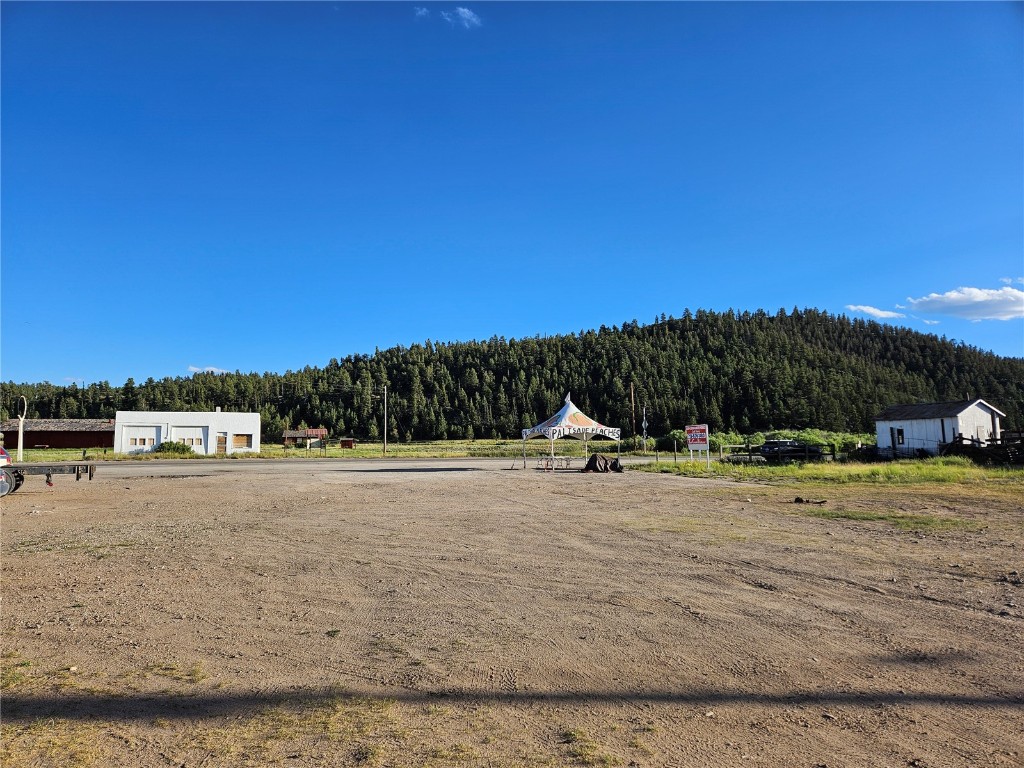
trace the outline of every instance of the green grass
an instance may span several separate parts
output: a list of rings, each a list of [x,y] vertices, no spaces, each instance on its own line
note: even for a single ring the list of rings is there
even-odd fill
[[[962,457],[951,457],[869,464],[836,462],[777,465],[732,465],[713,461],[709,470],[704,462],[661,462],[638,466],[641,471],[667,473],[692,477],[718,477],[745,481],[802,482],[830,485],[845,484],[913,484],[922,483],[963,484],[996,482],[1024,486],[1024,469],[1012,469],[981,467]]]
[[[42,449],[26,448],[23,452],[23,459],[24,463],[37,462],[64,462],[83,461],[83,449]],[[86,461],[92,462],[113,459],[115,455],[112,448],[92,448],[84,451]],[[16,448],[7,448],[13,463],[19,463]]]

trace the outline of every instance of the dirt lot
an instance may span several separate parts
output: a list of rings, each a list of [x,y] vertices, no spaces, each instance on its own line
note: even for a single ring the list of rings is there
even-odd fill
[[[102,466],[92,484],[59,477],[51,490],[37,477],[2,502],[3,765],[153,766],[318,765],[501,766],[1000,766],[1024,764],[1024,537],[1020,498],[988,489],[840,487],[810,493],[824,505],[793,503],[806,490],[686,479],[632,472],[617,476],[508,470],[507,461],[488,466],[337,462],[202,475],[205,464],[172,477],[120,476]],[[817,517],[823,512],[892,514],[892,521]]]

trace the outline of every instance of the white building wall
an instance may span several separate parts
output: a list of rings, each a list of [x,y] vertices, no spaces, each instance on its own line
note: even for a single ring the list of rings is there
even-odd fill
[[[898,455],[913,455],[922,449],[933,455],[937,454],[939,445],[952,439],[953,435],[948,432],[949,424],[947,424],[947,437],[943,441],[941,419],[922,420],[882,421],[876,422],[876,439],[879,449],[886,452],[892,449],[892,430],[896,430],[896,435],[903,429],[903,443],[895,446]]]
[[[117,411],[115,420],[114,453],[135,453],[154,450],[164,440],[192,442],[191,446],[196,453],[208,455],[216,454],[218,450],[218,435],[224,436],[224,453],[260,452],[260,413],[211,412],[157,412]],[[251,447],[241,447],[240,443],[251,443]]]
[[[175,442],[183,442],[187,445],[193,448],[195,452],[204,454],[208,452],[209,442],[209,429],[208,425],[195,424],[197,425],[188,425],[174,426],[168,440]]]
[[[125,449],[121,452],[130,453],[144,452],[152,450],[162,442],[163,434],[161,425],[143,424],[126,425],[121,436]],[[117,443],[118,431],[115,423],[115,452],[118,452]]]
[[[896,446],[898,455],[914,455],[920,448],[933,455],[937,455],[942,444],[951,442],[959,435],[969,439],[975,439],[985,443],[1000,436],[1001,428],[998,414],[994,412],[982,403],[975,403],[955,417],[927,419],[910,419],[899,421],[876,421],[876,441],[880,450],[887,452],[892,450],[891,429],[902,429],[904,434],[904,443]]]
[[[979,440],[984,443],[991,439],[998,439],[1001,431],[998,416],[982,406],[976,404],[958,416],[958,431],[966,438]]]

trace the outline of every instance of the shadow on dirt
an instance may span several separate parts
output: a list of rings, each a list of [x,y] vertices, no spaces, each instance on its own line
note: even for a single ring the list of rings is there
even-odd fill
[[[264,693],[209,693],[197,695],[95,695],[76,693],[46,695],[9,693],[4,696],[3,715],[8,722],[24,722],[52,718],[87,720],[93,719],[127,721],[160,718],[197,719],[249,714],[263,709],[279,707],[312,708],[349,700],[355,703],[383,701],[413,704],[438,703],[456,704],[601,703],[635,703],[707,706],[735,703],[760,705],[765,707],[818,706],[876,707],[882,705],[969,707],[1024,712],[1024,692],[1006,698],[988,695],[962,695],[926,692],[797,692],[786,694],[760,695],[743,692],[704,690],[685,692],[665,692],[633,693],[609,691],[563,692],[558,691],[505,693],[457,690],[425,691],[402,691],[387,695],[369,695],[328,688]]]
[[[370,468],[353,468],[340,469],[335,471],[350,473],[439,473],[462,472],[473,472],[482,471],[474,467],[392,467]]]
[[[875,657],[876,661],[884,664],[898,666],[926,665],[939,666],[954,666],[977,661],[974,656],[964,651],[958,650],[930,651],[918,650],[910,650],[902,652]]]

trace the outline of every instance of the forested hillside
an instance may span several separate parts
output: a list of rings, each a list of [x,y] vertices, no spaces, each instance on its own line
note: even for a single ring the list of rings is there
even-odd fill
[[[698,312],[643,325],[636,322],[572,335],[450,343],[431,342],[331,360],[327,365],[282,373],[201,374],[113,386],[104,381],[87,387],[4,383],[0,395],[0,417],[14,416],[16,397],[26,395],[31,418],[112,418],[116,410],[225,410],[260,411],[266,440],[277,440],[283,428],[324,426],[332,436],[379,438],[383,425],[383,387],[387,386],[389,440],[519,436],[519,430],[548,416],[561,405],[567,391],[583,411],[629,435],[640,429],[640,409],[646,405],[651,436],[692,423],[708,423],[712,431],[750,432],[805,427],[854,432],[873,431],[873,417],[888,404],[982,397],[1008,414],[1005,427],[1024,424],[1024,358],[1004,358],[930,335],[815,310],[770,313]]]

